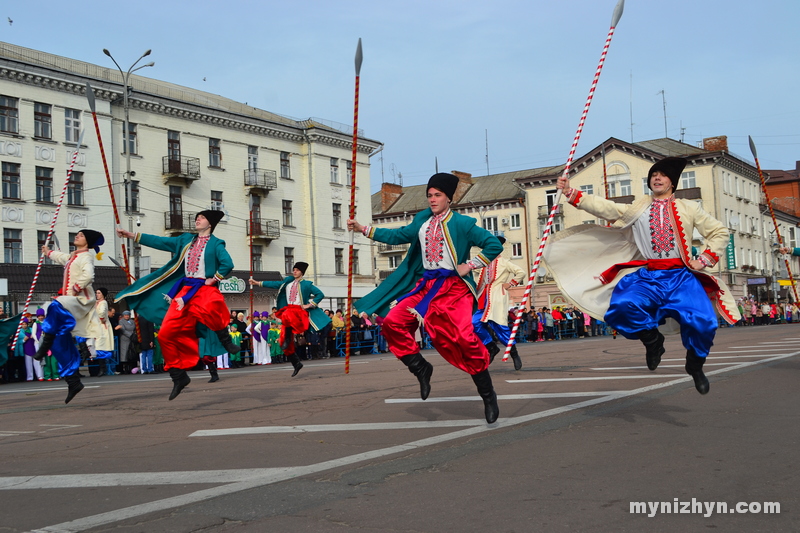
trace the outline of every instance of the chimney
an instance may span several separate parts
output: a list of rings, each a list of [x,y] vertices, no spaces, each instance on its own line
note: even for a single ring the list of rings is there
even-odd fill
[[[467,173],[454,170],[450,172],[459,179],[459,183],[453,198],[453,203],[458,203],[463,197],[469,189],[473,183],[472,176],[470,173]]]
[[[711,151],[728,151],[727,136],[719,136],[715,137],[703,138],[703,149]]]
[[[402,188],[399,184],[384,182],[381,186],[381,211],[384,212],[392,205],[396,202],[403,193]]]

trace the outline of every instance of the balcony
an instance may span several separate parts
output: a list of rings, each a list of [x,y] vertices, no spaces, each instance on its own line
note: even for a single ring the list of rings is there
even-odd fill
[[[390,274],[394,273],[394,269],[390,270],[380,270],[379,273],[379,279],[382,281],[388,278]]]
[[[196,213],[182,212],[183,213],[164,212],[165,226],[165,230],[169,232],[195,232],[195,221]]]
[[[699,187],[693,187],[695,188],[679,189],[674,192],[676,198],[689,199],[702,199],[701,190]]]
[[[635,199],[636,198],[632,195],[627,195],[623,196],[611,197],[608,199],[615,202],[615,203],[624,204],[632,204]]]
[[[538,208],[538,218],[547,218],[549,217],[552,206],[546,205],[539,205]],[[563,215],[563,208],[561,204],[558,204],[556,208],[556,215]]]
[[[277,189],[277,176],[276,171],[263,169],[244,169],[244,186],[265,191],[268,191]]]
[[[162,173],[165,184],[172,179],[183,179],[189,187],[192,182],[200,179],[200,162],[199,158],[181,156],[178,158],[172,158],[169,156],[162,157]]]
[[[378,253],[392,253],[405,252],[409,249],[409,244],[402,244],[394,245],[382,243],[378,243]]]
[[[255,218],[248,222],[247,229],[247,235],[256,238],[271,240],[278,239],[280,236],[280,225],[278,220]]]

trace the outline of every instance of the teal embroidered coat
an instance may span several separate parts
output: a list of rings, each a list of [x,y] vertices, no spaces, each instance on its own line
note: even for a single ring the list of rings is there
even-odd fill
[[[424,273],[423,252],[419,238],[419,232],[424,223],[433,215],[431,209],[427,208],[416,215],[410,224],[401,228],[390,229],[382,228],[371,228],[367,236],[371,239],[388,244],[410,244],[409,250],[405,258],[395,271],[375,289],[356,302],[355,306],[359,312],[365,312],[371,316],[374,312],[383,317],[387,314],[393,301],[412,290]],[[475,259],[485,267],[502,252],[503,247],[499,240],[488,231],[476,225],[476,220],[471,217],[451,211],[443,221],[445,243],[457,265],[470,260],[472,247],[478,247],[482,249]],[[464,279],[477,303],[476,285],[471,272],[461,279]]]
[[[309,280],[301,279],[300,284],[301,301],[305,304],[313,303],[314,307],[309,310],[309,319],[311,327],[318,332],[332,321],[318,306],[325,297],[322,291],[318,288]],[[260,282],[262,287],[277,289],[278,293],[276,306],[280,309],[288,305],[285,289],[287,285],[293,282],[295,278],[292,276],[288,276],[280,281],[264,281]]]
[[[161,250],[171,252],[173,256],[168,263],[156,271],[141,278],[115,296],[117,301],[125,299],[130,307],[147,320],[156,324],[161,324],[169,306],[165,297],[176,282],[185,275],[184,264],[185,257],[196,235],[188,232],[175,237],[163,237],[138,233],[135,240],[142,245]],[[205,278],[214,277],[221,281],[234,269],[233,262],[225,247],[225,242],[211,234],[204,253],[205,271]]]

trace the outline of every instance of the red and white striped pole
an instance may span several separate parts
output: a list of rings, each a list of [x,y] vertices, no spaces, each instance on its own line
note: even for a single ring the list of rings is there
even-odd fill
[[[752,153],[754,157],[761,184],[763,194],[771,216],[779,246],[783,247],[783,241],[766,185],[766,183],[759,161],[755,145],[753,139],[749,135],[749,142]],[[784,257],[784,261],[793,291],[795,302],[800,302],[795,284],[794,278],[791,270],[789,261],[787,257]]]
[[[361,41],[359,37],[355,59],[355,82],[354,115],[351,172],[351,195],[349,209],[349,218],[355,220],[357,153],[358,133],[359,86],[360,78],[360,71],[363,58]],[[349,375],[352,328],[352,322],[351,315],[353,307],[352,292],[354,269],[354,232],[350,232],[349,257],[347,294],[347,312],[345,316],[345,373]]]
[[[624,0],[619,0],[613,12],[611,24],[589,92],[569,154],[562,176],[568,177],[571,166],[594,94],[616,26],[622,15],[624,7]],[[508,343],[503,356],[503,361],[507,361],[514,343],[523,311],[528,302],[537,270],[555,217],[559,209],[562,192],[559,188],[542,237],[522,300],[517,312]]]
[[[83,141],[84,132],[83,129],[80,133],[76,148],[71,161],[55,212],[52,218],[50,226],[45,242],[44,246],[49,246],[50,241],[53,234],[55,225],[67,191],[75,164]],[[30,290],[29,290],[22,313],[23,317],[27,313],[28,307],[34,293],[41,269],[45,257],[43,253],[39,259]],[[12,348],[12,352],[16,346],[19,333],[23,323],[21,319],[13,339]]]

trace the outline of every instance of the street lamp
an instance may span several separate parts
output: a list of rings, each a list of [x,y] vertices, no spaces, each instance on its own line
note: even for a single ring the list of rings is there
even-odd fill
[[[108,50],[104,48],[103,53],[109,57],[114,63],[122,75],[124,88],[123,97],[124,118],[123,131],[123,141],[126,158],[126,169],[124,180],[126,191],[126,211],[130,209],[131,195],[131,156],[130,143],[129,120],[129,99],[128,99],[130,87],[129,82],[131,74],[141,69],[154,66],[155,62],[150,62],[144,65],[136,66],[142,59],[151,54],[151,48],[144,52],[130,67],[127,71],[124,71]],[[138,255],[134,247],[134,268],[137,279],[139,275]],[[132,217],[129,215],[129,231],[132,231]]]

